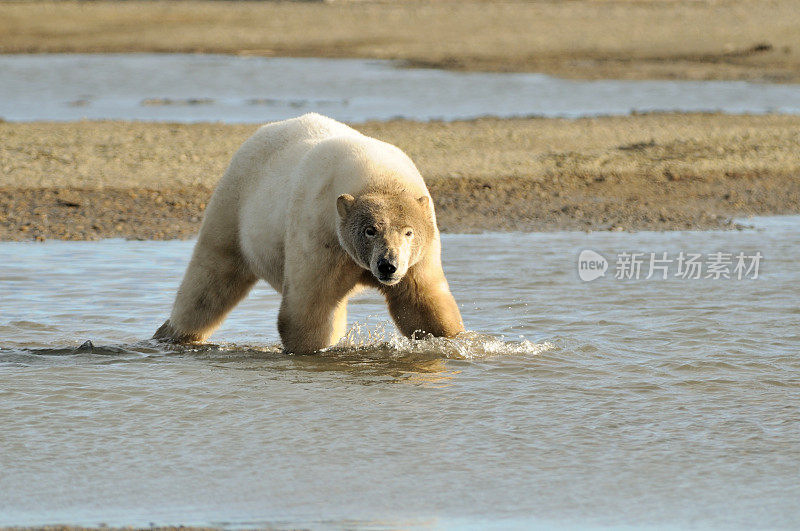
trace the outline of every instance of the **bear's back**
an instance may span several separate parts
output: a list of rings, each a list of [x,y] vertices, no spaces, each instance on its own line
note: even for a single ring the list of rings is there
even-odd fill
[[[326,139],[337,136],[362,136],[359,132],[342,123],[327,117],[314,113],[308,113],[299,117],[263,125],[248,141],[253,140],[255,144],[259,144],[261,149],[278,150],[289,145],[300,143],[309,143],[313,144]]]

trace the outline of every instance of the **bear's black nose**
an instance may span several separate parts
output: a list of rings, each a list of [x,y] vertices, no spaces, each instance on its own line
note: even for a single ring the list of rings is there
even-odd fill
[[[383,258],[378,261],[377,266],[378,271],[382,277],[387,277],[393,274],[397,270],[396,266],[392,264],[389,260]]]

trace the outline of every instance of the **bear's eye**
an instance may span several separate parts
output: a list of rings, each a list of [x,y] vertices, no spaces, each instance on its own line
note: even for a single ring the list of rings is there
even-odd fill
[[[367,237],[373,237],[375,236],[377,231],[376,230],[374,227],[367,227],[364,232]]]
[[[409,238],[413,237],[413,230],[410,230],[410,229],[406,231],[405,236]]]

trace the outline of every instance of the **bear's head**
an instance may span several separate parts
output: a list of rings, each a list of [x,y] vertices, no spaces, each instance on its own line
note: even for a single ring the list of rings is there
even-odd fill
[[[341,194],[337,200],[338,222],[337,231],[340,244],[350,257],[361,267],[370,271],[382,284],[393,285],[399,282],[411,267],[421,259],[435,233],[432,205],[428,196],[415,197],[407,192],[394,193],[376,192],[366,192],[356,198],[349,194]]]

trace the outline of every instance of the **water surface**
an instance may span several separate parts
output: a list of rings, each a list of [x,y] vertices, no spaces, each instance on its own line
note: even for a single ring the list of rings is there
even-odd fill
[[[535,73],[479,73],[397,68],[394,62],[356,59],[272,58],[178,54],[44,54],[40,55],[0,55],[0,118],[12,121],[102,119],[122,119],[185,122],[213,121],[255,123],[286,119],[312,110],[345,121],[384,120],[399,117],[418,120],[456,120],[488,115],[503,117],[532,115],[574,117],[653,111],[717,111],[729,113],[800,113],[800,85],[718,81],[584,81],[566,80]]]
[[[444,236],[444,265],[470,333],[461,339],[411,343],[396,336],[379,298],[368,293],[351,303],[351,323],[359,321],[342,347],[312,357],[281,354],[275,324],[279,298],[262,284],[230,317],[209,346],[171,350],[145,340],[165,318],[193,242],[84,242],[0,243],[0,490],[0,526],[63,523],[94,525],[202,524],[332,528],[441,527],[633,526],[722,528],[795,527],[800,521],[800,309],[800,224],[795,216],[742,232],[484,234]],[[759,279],[614,280],[613,257],[620,252],[762,252]],[[613,261],[606,276],[589,283],[577,278],[577,256],[589,247]]]

